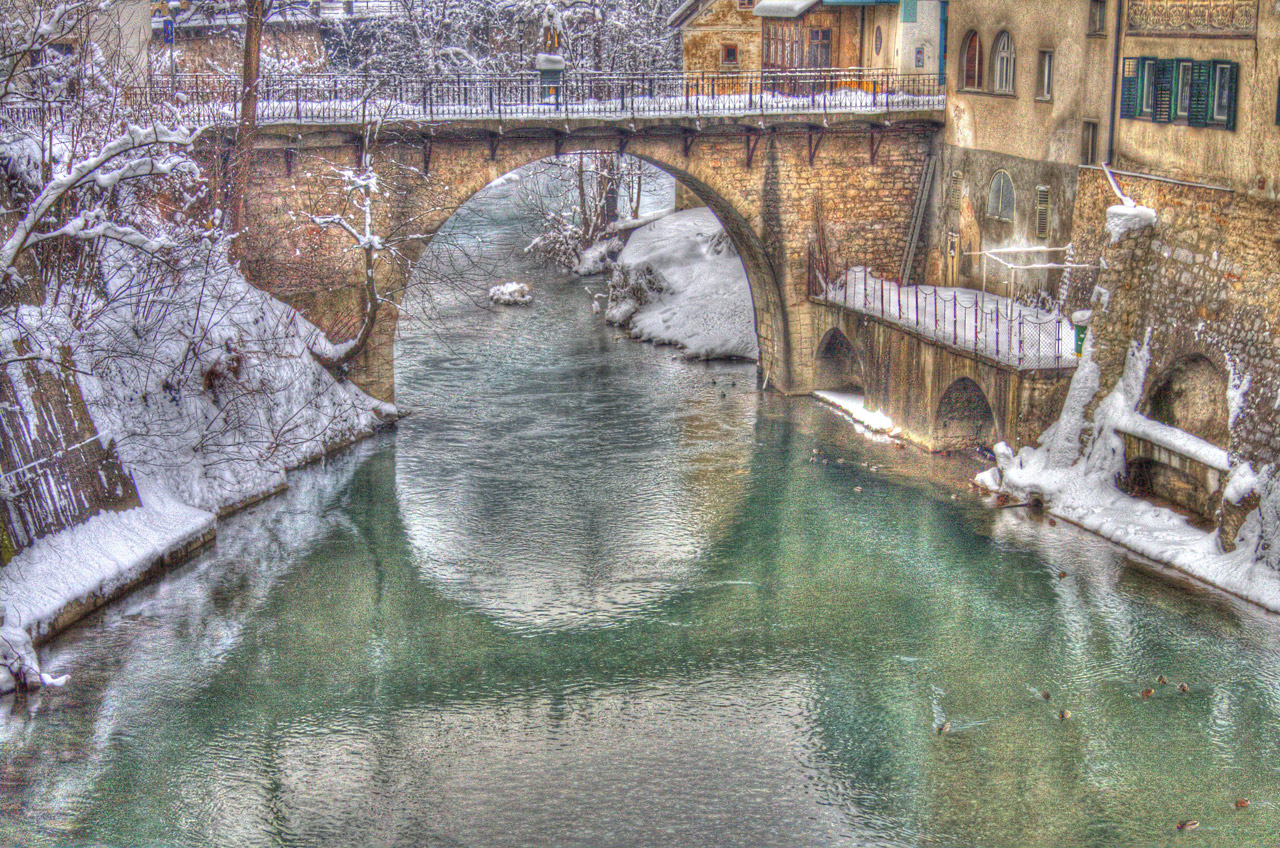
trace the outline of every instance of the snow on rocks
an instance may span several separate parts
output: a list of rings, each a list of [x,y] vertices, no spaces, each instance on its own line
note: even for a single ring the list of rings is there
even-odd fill
[[[582,251],[577,261],[573,266],[572,271],[576,276],[592,276],[609,271],[615,258],[623,248],[623,242],[621,238],[615,235],[611,235],[591,245]]]
[[[701,208],[673,213],[637,229],[616,261],[610,282],[606,320],[629,329],[632,337],[680,347],[692,359],[732,358],[759,359],[751,292],[743,264],[721,224],[709,209]]]
[[[505,305],[519,305],[531,303],[533,299],[532,291],[527,284],[516,282],[509,282],[491,287],[488,293],[489,298],[493,303]]]
[[[1110,236],[1112,244],[1118,243],[1132,231],[1154,224],[1158,215],[1153,209],[1143,206],[1130,206],[1121,204],[1110,207],[1107,211],[1106,218],[1106,230]]]
[[[1061,418],[1042,435],[1039,447],[1025,447],[1016,453],[1004,442],[996,446],[997,467],[977,475],[976,482],[985,489],[1004,492],[1021,499],[1040,498],[1048,511],[1152,560],[1172,566],[1200,580],[1280,613],[1280,573],[1260,556],[1268,510],[1280,505],[1280,495],[1271,504],[1269,490],[1263,493],[1261,509],[1250,514],[1239,533],[1234,551],[1225,553],[1216,532],[1199,529],[1177,512],[1120,492],[1115,482],[1124,470],[1125,455],[1121,432],[1135,433],[1212,466],[1227,470],[1226,452],[1191,435],[1143,417],[1136,410],[1150,358],[1147,344],[1132,346],[1120,381],[1098,406],[1091,422],[1086,415],[1086,406],[1099,390],[1099,369],[1093,361],[1091,340],[1073,378]],[[1252,493],[1266,489],[1269,477],[1245,465],[1231,470],[1225,495],[1228,502],[1238,502]]]

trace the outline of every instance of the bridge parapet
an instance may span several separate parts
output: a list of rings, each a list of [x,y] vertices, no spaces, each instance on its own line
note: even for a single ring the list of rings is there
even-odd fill
[[[259,88],[258,123],[263,124],[339,125],[397,122],[520,121],[546,119],[580,120],[586,118],[605,121],[650,118],[750,118],[864,116],[871,122],[883,122],[906,113],[943,123],[945,104],[945,77],[937,74],[903,74],[892,71],[854,68],[813,71],[765,71],[715,74],[607,74],[565,71],[559,85],[549,86],[535,73],[438,75],[430,77],[330,75],[286,75],[262,77]],[[179,75],[133,91],[133,101],[161,112],[168,110],[187,121],[213,125],[233,125],[240,117],[240,81],[216,75]]]

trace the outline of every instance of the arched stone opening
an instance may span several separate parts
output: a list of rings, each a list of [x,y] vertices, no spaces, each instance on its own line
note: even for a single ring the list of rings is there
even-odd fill
[[[815,355],[815,388],[822,390],[848,391],[860,393],[864,391],[855,349],[843,332],[833,327],[824,337]]]
[[[1229,407],[1227,397],[1227,375],[1204,355],[1194,354],[1181,358],[1163,372],[1152,384],[1145,406],[1145,414],[1151,419],[1187,432],[1222,448],[1227,448],[1230,440]]]
[[[956,450],[980,446],[991,447],[997,440],[997,427],[991,407],[981,388],[970,378],[959,378],[947,389],[940,400],[934,419],[932,445],[935,450]]]
[[[1182,431],[1224,449],[1230,443],[1230,418],[1226,373],[1203,354],[1192,354],[1178,359],[1155,378],[1140,410],[1150,419]],[[1213,519],[1221,504],[1222,472],[1182,454],[1143,438],[1126,435],[1125,489],[1132,494],[1171,503],[1207,520]]]
[[[667,174],[714,213],[731,241],[745,269],[752,300],[754,325],[760,353],[759,364],[761,378],[767,386],[786,390],[793,384],[788,319],[782,283],[761,238],[744,213],[715,188],[683,167],[672,164],[680,155],[681,139],[657,136],[635,144],[625,154],[648,164]],[[468,181],[457,181],[448,187],[450,211],[438,221],[435,230],[496,179],[547,159],[545,145],[523,144],[514,141],[502,146],[509,154],[497,160],[497,165],[476,173],[467,173]],[[587,153],[616,154],[606,140],[584,139],[584,145],[565,152],[565,156]]]

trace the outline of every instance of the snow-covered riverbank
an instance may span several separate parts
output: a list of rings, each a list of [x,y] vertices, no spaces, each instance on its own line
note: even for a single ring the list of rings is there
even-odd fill
[[[46,536],[17,553],[0,571],[0,693],[12,689],[16,673],[38,682],[31,642],[131,586],[163,562],[209,536],[219,514],[284,488],[287,472],[370,433],[397,413],[392,405],[377,402],[346,381],[338,382],[312,355],[335,350],[322,333],[290,307],[248,284],[227,259],[225,244],[200,247],[202,262],[185,267],[164,293],[164,308],[157,319],[139,324],[133,304],[153,294],[139,284],[147,278],[120,254],[108,255],[107,298],[93,323],[81,330],[51,305],[23,308],[28,337],[72,349],[79,375],[77,382],[101,440],[113,442],[125,472],[134,482],[142,505],[118,513],[107,508],[83,522]],[[18,364],[8,366],[10,380],[21,380]]]
[[[607,320],[628,329],[633,337],[658,343],[676,345],[690,358],[728,358],[759,359],[751,292],[743,264],[719,221],[708,208],[700,208],[673,213],[636,229],[615,263],[609,286]]]
[[[1015,454],[1006,444],[996,446],[997,466],[977,477],[979,485],[1020,498],[1042,499],[1046,510],[1150,559],[1274,611],[1280,613],[1280,573],[1266,562],[1261,536],[1263,513],[1277,496],[1266,469],[1259,472],[1246,463],[1230,467],[1223,499],[1236,506],[1252,495],[1259,496],[1263,505],[1249,514],[1228,552],[1217,532],[1198,528],[1180,513],[1119,491],[1116,480],[1124,475],[1125,455],[1122,433],[1134,430],[1135,419],[1145,422],[1135,411],[1149,361],[1147,347],[1135,347],[1130,353],[1123,378],[1090,417],[1085,414],[1089,402],[1098,391],[1099,375],[1090,344],[1074,377],[1060,418],[1042,437],[1038,446],[1024,448]],[[1175,447],[1206,462],[1227,465],[1225,453],[1184,432],[1163,426],[1156,435],[1176,438]]]

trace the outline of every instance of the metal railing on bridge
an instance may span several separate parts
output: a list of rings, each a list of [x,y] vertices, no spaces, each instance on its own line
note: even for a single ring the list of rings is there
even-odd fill
[[[884,320],[951,348],[973,353],[1019,370],[1074,369],[1079,361],[1075,353],[1076,328],[1061,314],[1030,307],[1005,297],[975,290],[918,285],[903,286],[880,278],[865,268],[855,268],[829,283],[810,270],[810,298]]]
[[[935,74],[906,74],[876,69],[835,69],[815,71],[774,71],[704,74],[662,73],[609,74],[567,71],[553,83],[537,73],[436,75],[417,78],[401,76],[309,75],[264,76],[260,83],[258,113],[259,123],[358,124],[393,121],[516,120],[597,118],[606,119],[723,116],[811,116],[942,110],[945,105],[945,78]],[[201,74],[158,78],[151,86],[130,92],[136,105],[160,113],[168,110],[189,123],[224,124],[239,120],[241,82],[233,77]]]

